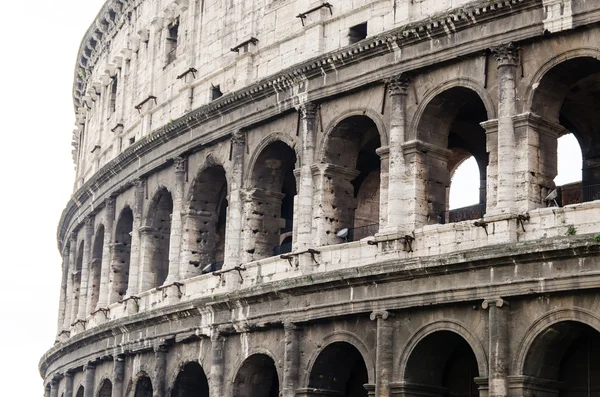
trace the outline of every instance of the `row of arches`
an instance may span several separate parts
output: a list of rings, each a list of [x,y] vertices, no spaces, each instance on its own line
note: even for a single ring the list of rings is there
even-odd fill
[[[542,330],[531,343],[523,364],[522,375],[528,380],[520,386],[526,388],[543,386],[548,396],[569,397],[581,397],[595,395],[600,391],[600,333],[594,328],[582,322],[570,320],[557,322]],[[400,366],[403,382],[390,384],[394,395],[413,396],[417,395],[475,397],[481,396],[487,388],[487,357],[481,346],[473,345],[473,339],[449,328],[426,333],[408,352],[408,360]],[[348,341],[335,341],[325,346],[316,357],[308,374],[306,388],[300,388],[295,395],[313,396],[367,397],[369,388],[377,382],[373,366],[372,355]],[[255,353],[246,358],[237,370],[231,386],[232,397],[279,397],[281,392],[282,376],[274,357],[266,353]],[[166,395],[173,397],[209,397],[210,381],[202,365],[195,360],[181,365]],[[152,397],[154,390],[151,375],[142,371],[136,375],[128,395],[135,397]],[[111,397],[113,388],[112,380],[104,379],[93,395],[99,397]],[[76,397],[83,397],[84,385],[77,388]]]

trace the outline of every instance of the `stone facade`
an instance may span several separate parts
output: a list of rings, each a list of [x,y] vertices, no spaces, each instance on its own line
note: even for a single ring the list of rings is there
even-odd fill
[[[596,290],[600,287],[600,112],[600,5],[585,0],[323,0],[109,0],[82,41],[75,73],[74,101],[77,118],[73,152],[77,173],[75,190],[61,218],[58,233],[63,273],[56,345],[41,359],[40,369],[49,397],[395,396],[572,397],[600,394],[600,304]],[[583,163],[577,203],[563,205],[555,185],[557,137],[572,131],[582,147]],[[469,156],[476,158],[481,173],[480,204],[457,212],[448,211],[448,191],[454,169]]]

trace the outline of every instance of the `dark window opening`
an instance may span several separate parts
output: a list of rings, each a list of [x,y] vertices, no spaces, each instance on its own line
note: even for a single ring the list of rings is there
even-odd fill
[[[129,137],[129,144],[132,145],[135,143],[136,139],[135,137],[131,137],[130,139]]]
[[[349,44],[353,44],[358,42],[366,38],[367,36],[367,22],[365,22],[358,25],[351,27],[350,27],[348,35],[349,39]]]
[[[166,45],[166,63],[167,65],[171,63],[176,59],[176,55],[178,43],[179,25],[179,21],[178,19],[170,25],[168,29],[168,33]]]
[[[115,112],[116,108],[116,99],[118,88],[118,77],[115,75],[112,79],[111,89],[109,97],[109,115],[111,115]]]
[[[220,88],[220,85],[211,85],[211,100],[215,100],[223,96],[223,94]]]

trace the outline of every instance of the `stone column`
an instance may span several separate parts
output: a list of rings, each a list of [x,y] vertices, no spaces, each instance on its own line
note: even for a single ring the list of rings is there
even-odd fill
[[[185,181],[185,175],[186,159],[182,157],[177,157],[174,162],[175,170],[175,185],[173,193],[173,210],[171,220],[168,276],[164,284],[171,284],[179,279],[180,256],[181,246],[182,224],[182,217]]]
[[[51,382],[50,395],[50,397],[58,397],[59,385],[59,380],[58,378],[54,378]]]
[[[84,397],[94,397],[94,393],[95,371],[95,365],[89,362],[84,369],[85,373],[84,386]]]
[[[387,225],[384,232],[399,232],[408,233],[412,230],[407,223],[407,211],[404,193],[405,185],[404,177],[405,173],[405,158],[402,145],[406,140],[406,100],[411,77],[403,73],[388,80],[387,84],[391,100],[391,107],[389,137],[389,163],[387,197]]]
[[[392,380],[393,372],[393,322],[388,320],[392,315],[386,311],[376,311],[371,313],[370,317],[372,321],[377,321],[376,369],[376,376],[375,397],[391,397],[390,384]]]
[[[125,296],[137,295],[138,291],[138,283],[140,259],[141,254],[140,245],[140,229],[142,224],[143,210],[145,191],[145,181],[141,179],[134,180],[135,192],[135,198],[134,205],[132,209],[133,217],[132,237],[131,241],[130,262],[128,288]]]
[[[379,215],[379,230],[382,231],[387,230],[388,217],[389,173],[389,147],[381,147],[376,149],[376,153],[380,158],[380,192]]]
[[[155,269],[152,269],[152,259],[156,246],[154,242],[159,235],[154,227],[143,226],[139,228],[140,244],[140,253],[138,269],[138,288],[137,293],[141,293],[150,289],[156,287],[155,282],[156,276]]]
[[[65,388],[63,397],[73,397],[73,374],[70,372],[66,372],[65,375]]]
[[[229,188],[230,187],[227,213],[226,238],[224,261],[223,269],[229,269],[241,264],[241,236],[243,217],[242,184],[243,186],[243,172],[245,149],[246,144],[244,131],[238,131],[232,134],[231,141],[231,158],[232,164]]]
[[[491,120],[480,123],[481,125],[486,131],[486,151],[489,153],[488,162],[486,173],[486,195],[485,199],[486,205],[486,214],[491,210],[495,209],[497,201],[498,177],[498,120]]]
[[[297,240],[294,245],[297,250],[305,250],[312,245],[312,224],[313,216],[312,212],[313,202],[313,181],[311,167],[315,160],[315,144],[317,132],[316,114],[317,110],[317,106],[311,102],[307,102],[298,108],[300,115],[300,132],[302,145],[301,156],[300,175],[298,189],[297,209],[294,214],[294,222],[297,226]]]
[[[89,313],[86,312],[87,305],[88,285],[88,280],[90,272],[91,260],[91,248],[93,233],[93,218],[90,217],[86,219],[84,229],[84,241],[83,256],[80,287],[79,298],[79,306],[77,316],[77,320],[84,321]]]
[[[210,397],[220,397],[224,396],[223,390],[224,388],[225,356],[225,346],[226,338],[222,335],[218,329],[214,328],[211,335],[211,361],[210,382],[209,386],[210,392]]]
[[[166,345],[160,345],[155,347],[155,378],[153,388],[153,397],[165,397],[166,387],[166,378],[167,356],[168,349]]]
[[[123,387],[125,364],[125,357],[121,355],[117,355],[114,357],[113,378],[112,397],[123,397]]]
[[[290,322],[286,322],[284,325],[284,330],[285,334],[284,339],[284,357],[283,374],[282,397],[295,397],[295,390],[297,389],[299,380],[300,342],[300,329],[294,324]]]
[[[65,317],[64,326],[65,329],[70,329],[72,323],[75,321],[77,313],[78,307],[78,299],[75,298],[74,283],[74,278],[77,277],[76,260],[77,238],[76,234],[74,233],[70,236],[69,249],[69,278],[67,286],[68,303],[67,308],[67,312]]]
[[[514,173],[516,157],[515,130],[514,132],[513,118],[516,114],[516,72],[518,60],[518,49],[513,43],[492,48],[491,50],[498,64],[498,133],[497,137],[498,159],[498,185],[496,209],[495,213],[511,213],[515,211],[515,178]]]
[[[70,273],[72,265],[69,260],[69,252],[64,245],[62,253],[62,273],[58,316],[57,329],[57,335],[59,339],[63,331],[69,327],[65,328],[65,320],[67,316],[69,297],[69,292],[72,291],[72,283],[70,286]]]
[[[481,306],[485,309],[489,309],[489,390],[488,397],[506,397],[508,394],[508,369],[509,365],[508,346],[508,303],[501,298],[495,298],[493,299],[485,300]]]
[[[115,201],[112,197],[106,200],[105,217],[105,223],[104,238],[102,250],[101,277],[98,303],[95,310],[108,306],[109,285],[111,261],[112,256],[113,232],[115,213]]]

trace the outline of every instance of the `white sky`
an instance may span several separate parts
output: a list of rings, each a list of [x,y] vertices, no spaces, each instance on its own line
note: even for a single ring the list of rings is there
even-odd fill
[[[71,159],[71,133],[74,127],[74,117],[71,94],[74,65],[80,41],[105,0],[18,0],[4,2],[2,12],[5,17],[0,27],[0,48],[2,52],[0,75],[3,80],[0,113],[3,122],[0,149],[0,178],[3,187],[0,202],[5,221],[0,241],[3,258],[0,291],[0,339],[3,344],[0,355],[0,382],[3,396],[34,396],[43,394],[43,386],[37,370],[38,359],[54,343],[60,282],[60,260],[55,235],[60,214],[71,194],[73,179],[73,165]],[[467,188],[453,189],[463,193]]]
[[[80,41],[104,0],[17,0],[2,2],[3,21],[0,25],[0,77],[2,81],[0,111],[2,123],[2,141],[0,145],[0,180],[2,184],[0,206],[3,210],[4,226],[1,233],[2,273],[0,288],[0,380],[2,397],[21,396],[42,396],[43,385],[37,370],[38,359],[54,343],[60,283],[60,260],[55,235],[60,214],[70,196],[74,176],[71,158],[71,133],[74,128],[74,116],[71,93],[74,66]]]

